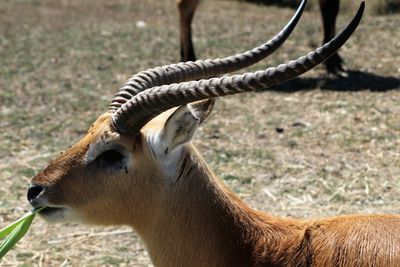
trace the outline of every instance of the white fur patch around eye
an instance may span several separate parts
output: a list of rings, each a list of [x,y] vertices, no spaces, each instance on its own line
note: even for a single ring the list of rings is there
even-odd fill
[[[101,169],[105,169],[115,171],[125,171],[125,174],[128,174],[130,169],[132,169],[134,165],[133,157],[121,147],[115,144],[112,144],[100,141],[101,142],[89,146],[85,159],[86,165],[96,162],[101,163],[100,165],[95,164]],[[118,158],[117,160],[113,160],[113,158],[116,154]],[[97,161],[98,157],[100,159]]]
[[[114,143],[112,143],[110,139],[103,136],[104,137],[99,137],[94,143],[90,144],[88,149],[84,158],[85,158],[86,163],[89,163],[96,159],[99,155],[105,151],[109,150],[114,149],[119,151]],[[109,134],[105,135],[108,136],[108,135]]]
[[[101,153],[109,149],[107,146],[108,146],[105,142],[101,140],[102,141],[92,144],[90,144],[85,156],[85,159],[86,163],[89,163],[96,159]]]

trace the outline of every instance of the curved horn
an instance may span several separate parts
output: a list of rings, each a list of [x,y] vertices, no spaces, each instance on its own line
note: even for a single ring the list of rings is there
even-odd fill
[[[256,63],[267,57],[280,47],[289,36],[295,27],[301,16],[304,10],[307,0],[303,0],[295,13],[287,25],[275,36],[267,42],[251,50],[232,56],[221,59],[207,60],[198,60],[194,62],[183,62],[176,64],[167,65],[143,71],[135,75],[131,78],[125,84],[116,94],[109,107],[109,111],[114,111],[120,107],[126,102],[140,92],[153,87],[168,84],[176,83],[204,78],[208,78],[235,71],[247,67]]]
[[[204,99],[267,88],[291,79],[302,74],[316,66],[328,58],[340,48],[348,39],[357,27],[362,17],[365,4],[363,0],[358,11],[354,18],[342,32],[329,42],[297,60],[293,60],[286,64],[282,64],[277,67],[272,67],[265,70],[245,74],[199,81],[184,82],[179,84],[165,85],[149,89],[138,94],[127,102],[113,114],[112,119],[113,125],[118,132],[124,134],[129,134],[138,133],[143,126],[150,120],[162,112],[173,107]]]

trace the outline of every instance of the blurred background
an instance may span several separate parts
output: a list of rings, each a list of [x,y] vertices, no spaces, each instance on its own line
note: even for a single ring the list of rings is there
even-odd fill
[[[328,76],[323,65],[294,80],[270,90],[218,99],[214,112],[196,136],[194,142],[214,171],[252,207],[277,215],[304,218],[312,216],[322,217],[350,213],[400,213],[400,199],[400,4],[400,0],[367,0],[366,13],[360,26],[340,52],[349,71],[347,77]],[[1,0],[0,5],[0,227],[10,223],[30,209],[26,199],[26,190],[31,178],[59,153],[81,138],[91,123],[104,112],[117,89],[133,74],[145,69],[179,61],[178,12],[174,1],[138,0],[61,0]],[[134,232],[125,227],[96,227],[70,223],[50,225],[37,218],[26,237],[0,262],[0,266],[152,266],[143,245]],[[221,1],[203,0],[199,6],[193,21],[193,40],[198,59],[223,57],[252,48],[276,34],[292,16],[298,1],[281,0],[257,1]],[[292,35],[273,56],[245,70],[252,71],[283,63],[307,53],[321,44],[323,35],[321,19],[317,0],[309,0],[308,8]],[[336,27],[339,31],[347,24],[359,6],[359,1],[342,1]]]

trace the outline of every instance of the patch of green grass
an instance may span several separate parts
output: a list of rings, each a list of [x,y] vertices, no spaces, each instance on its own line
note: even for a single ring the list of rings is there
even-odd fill
[[[21,174],[26,177],[30,178],[34,176],[36,172],[36,170],[32,168],[25,168],[20,170],[19,169],[18,174]]]
[[[249,151],[249,153],[251,153],[252,158],[255,158],[260,161],[270,160],[274,160],[275,158],[272,153],[268,150],[268,147],[264,147],[260,149],[257,149]]]
[[[288,140],[287,142],[287,146],[290,148],[294,148],[298,146],[298,142],[294,140]]]
[[[248,177],[241,177],[233,175],[224,175],[223,178],[223,180],[227,181],[229,183],[233,181],[237,181],[241,184],[250,184],[252,182],[252,178]]]
[[[216,152],[212,159],[217,164],[222,164],[227,163],[231,161],[235,158],[240,156],[241,152],[240,151],[230,150],[221,150]]]
[[[35,255],[31,252],[21,252],[16,255],[16,256],[19,261],[26,261],[32,258]]]
[[[0,259],[12,248],[13,248],[18,241],[26,234],[34,218],[36,213],[44,208],[38,208],[40,209],[35,209],[30,212],[19,219],[13,223],[1,229],[0,230],[0,240],[4,239],[0,246]]]
[[[99,259],[98,262],[101,266],[120,266],[120,264],[124,262],[124,260],[117,257],[109,256],[104,256]]]

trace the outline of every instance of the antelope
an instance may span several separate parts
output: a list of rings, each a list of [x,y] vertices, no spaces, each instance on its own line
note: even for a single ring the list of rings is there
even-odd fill
[[[109,110],[95,121],[83,138],[56,158],[42,171],[33,178],[26,196],[33,207],[45,207],[39,213],[48,222],[77,221],[89,224],[112,225],[130,225],[143,240],[154,266],[400,266],[400,215],[351,215],[320,219],[302,220],[276,217],[250,208],[231,191],[216,177],[200,154],[190,142],[196,131],[211,113],[216,97],[268,88],[300,75],[320,64],[335,52],[349,39],[361,20],[365,3],[361,3],[358,11],[348,26],[331,41],[305,56],[281,65],[252,73],[230,76],[216,77],[226,72],[240,68],[270,53],[282,40],[298,21],[305,4],[304,0],[293,18],[280,34],[265,44],[250,51],[222,59],[180,63],[154,68],[136,74],[119,90],[109,106]]]
[[[195,12],[200,0],[176,0],[179,13],[179,28],[181,61],[195,61],[196,59],[192,38],[192,30],[191,25]],[[336,20],[339,10],[340,3],[339,0],[319,0],[319,5],[323,24],[324,32],[323,43],[326,43],[332,39],[335,35],[335,30]],[[334,53],[331,57],[324,62],[326,68],[329,73],[344,76],[346,70],[343,65],[343,60],[338,53]]]

